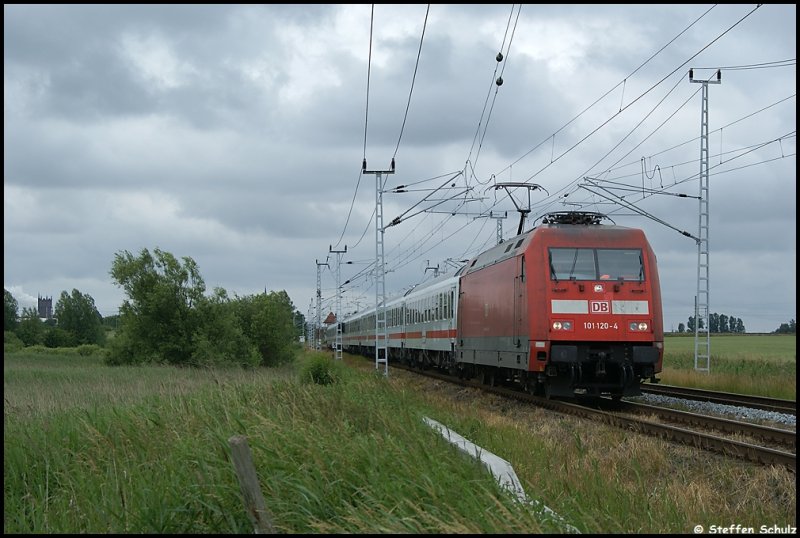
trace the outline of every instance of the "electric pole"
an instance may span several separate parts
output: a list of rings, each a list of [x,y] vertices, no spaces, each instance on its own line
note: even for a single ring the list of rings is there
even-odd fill
[[[375,362],[377,371],[380,364],[384,364],[384,376],[388,376],[388,339],[386,323],[385,292],[384,232],[382,195],[383,191],[383,174],[393,174],[395,170],[395,161],[392,157],[390,170],[367,170],[367,161],[363,158],[362,169],[362,174],[374,174],[376,178],[376,212],[375,216],[376,228],[376,247],[375,280],[376,284],[375,333]]]
[[[312,322],[313,316],[312,318],[313,306],[313,299],[311,298],[309,306],[308,315],[306,319],[306,348],[312,348],[312,340],[313,336],[312,327]]]
[[[320,331],[321,327],[321,266],[329,266],[329,263],[321,263],[316,260],[315,261],[317,268],[317,288],[316,292],[317,300],[317,311],[315,333],[315,349],[320,351],[321,347]]]
[[[344,250],[334,250],[329,244],[329,253],[337,253],[336,272],[336,302],[335,319],[336,327],[335,356],[335,360],[342,360],[342,327],[341,318],[343,317],[341,314],[341,290],[340,277],[341,255],[347,252],[347,248],[346,244]]]
[[[697,275],[697,291],[695,303],[695,335],[694,358],[695,370],[710,372],[710,273],[709,250],[709,170],[708,111],[708,84],[721,84],[721,70],[716,71],[716,80],[694,80],[693,75],[693,69],[689,69],[689,83],[702,83],[701,122],[700,153],[699,219],[699,227],[697,239],[698,252]],[[704,342],[701,342],[701,332],[705,333]]]

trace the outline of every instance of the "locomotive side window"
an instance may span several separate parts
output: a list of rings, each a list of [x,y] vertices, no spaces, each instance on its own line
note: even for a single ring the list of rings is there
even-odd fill
[[[644,276],[641,249],[602,249],[580,248],[551,248],[549,251],[551,279],[556,281],[563,280],[613,280],[644,281]]]

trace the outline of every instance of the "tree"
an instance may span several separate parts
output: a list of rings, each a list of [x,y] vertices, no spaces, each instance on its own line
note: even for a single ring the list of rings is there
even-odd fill
[[[4,331],[12,331],[17,327],[18,309],[18,304],[16,300],[8,290],[4,289]]]
[[[249,366],[279,364],[293,360],[296,341],[294,322],[294,308],[286,292],[264,294],[231,300],[223,288],[216,288],[210,297],[205,296],[205,284],[194,261],[188,257],[177,259],[170,253],[155,249],[152,254],[144,248],[137,257],[126,251],[116,253],[111,272],[115,282],[124,289],[128,297],[121,306],[119,324],[114,339],[110,341],[108,359],[109,364],[132,364],[150,362],[203,367],[230,364]]]
[[[78,289],[73,289],[70,296],[66,291],[62,291],[60,297],[55,306],[54,312],[59,328],[69,334],[76,345],[87,344],[103,344],[105,333],[102,327],[102,318],[97,309],[93,298],[87,294],[82,294]],[[59,342],[64,340],[60,337]]]
[[[306,324],[305,315],[298,310],[294,312],[294,316],[295,336],[298,337],[305,335],[305,330]]]
[[[709,325],[711,333],[746,333],[743,320],[734,316],[729,316],[712,312],[709,316]],[[688,326],[688,332],[694,332],[695,317],[689,315]],[[703,321],[701,317],[699,328],[703,330]]]
[[[722,333],[726,333],[731,332],[729,329],[729,317],[724,314],[720,314],[718,318],[718,332]]]
[[[117,285],[123,288],[128,297],[121,306],[119,330],[110,347],[109,362],[116,364],[151,362],[175,364],[190,364],[193,350],[192,339],[200,323],[195,307],[203,298],[205,284],[193,259],[183,256],[182,263],[170,253],[156,248],[152,254],[145,247],[136,257],[128,251],[119,252],[115,256],[110,273]]]
[[[716,313],[711,313],[709,317],[709,333],[715,333],[720,332],[719,327],[719,315]],[[703,329],[702,325],[698,326]]]
[[[58,327],[51,327],[46,329],[42,343],[48,348],[71,347],[76,347],[76,340],[73,334]]]
[[[685,327],[683,323],[682,322],[678,324],[678,333],[684,333],[685,331]]]
[[[39,317],[36,309],[29,307],[25,307],[22,312],[22,316],[16,331],[17,335],[27,347],[43,343],[45,332],[45,326]]]
[[[225,364],[234,364],[246,367],[254,367],[259,365],[261,358],[255,346],[243,332],[236,314],[235,306],[222,288],[216,288],[213,296],[209,298],[203,298],[197,305],[199,324],[192,337],[192,348],[191,365],[196,366],[215,366]]]
[[[779,328],[774,331],[774,333],[779,334],[796,334],[796,321],[792,318],[789,323],[782,323]]]
[[[239,299],[238,315],[244,332],[256,346],[261,357],[261,365],[271,366],[289,362],[294,358],[295,345],[297,341],[296,330],[294,323],[294,307],[288,295],[285,291],[261,294]]]

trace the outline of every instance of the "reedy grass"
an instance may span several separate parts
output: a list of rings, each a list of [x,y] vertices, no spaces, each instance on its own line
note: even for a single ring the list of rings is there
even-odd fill
[[[694,523],[796,524],[794,475],[785,470],[752,465],[540,410],[532,410],[467,390],[455,398],[430,389],[421,391],[412,377],[376,375],[365,359],[346,357],[346,369],[334,364],[336,381],[325,385],[299,381],[304,363],[321,359],[312,353],[294,369],[200,370],[158,367],[110,368],[87,357],[4,357],[4,533],[252,533],[230,458],[228,439],[233,435],[247,435],[263,494],[277,530],[283,533],[514,533],[563,532],[561,525],[505,493],[481,464],[465,456],[422,423],[427,415],[512,463],[530,498],[550,507],[582,532],[654,533],[689,532]]]
[[[235,434],[247,435],[263,491],[277,528],[283,532],[488,532],[539,529],[535,515],[505,494],[482,468],[456,455],[453,449],[423,424],[412,395],[392,393],[384,380],[361,374],[327,387],[284,378],[268,381],[260,374],[248,380],[232,375],[206,372],[207,382],[194,378],[202,373],[178,370],[192,379],[191,390],[174,390],[158,381],[165,372],[144,373],[149,367],[137,369],[153,386],[138,398],[130,396],[105,405],[81,406],[73,391],[57,410],[48,400],[42,408],[28,409],[15,400],[23,390],[6,390],[4,471],[5,533],[251,533],[230,459],[227,440]],[[73,364],[77,369],[98,368],[100,385],[105,387],[108,367]],[[67,376],[89,393],[93,383]],[[6,388],[27,380],[13,375]],[[485,507],[499,505],[505,508],[484,513]]]
[[[694,371],[694,337],[666,337],[663,370],[658,376],[665,384],[694,387],[727,392],[758,395],[791,400],[796,399],[796,335],[746,335],[742,336],[722,335],[712,335],[711,340],[710,372]]]

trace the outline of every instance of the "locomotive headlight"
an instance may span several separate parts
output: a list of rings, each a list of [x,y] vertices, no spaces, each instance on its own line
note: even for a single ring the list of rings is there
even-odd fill
[[[646,331],[648,328],[648,324],[645,322],[640,322],[638,325],[639,330],[642,331]]]
[[[562,328],[562,323],[559,321],[555,321],[552,325],[554,330],[561,330]]]

